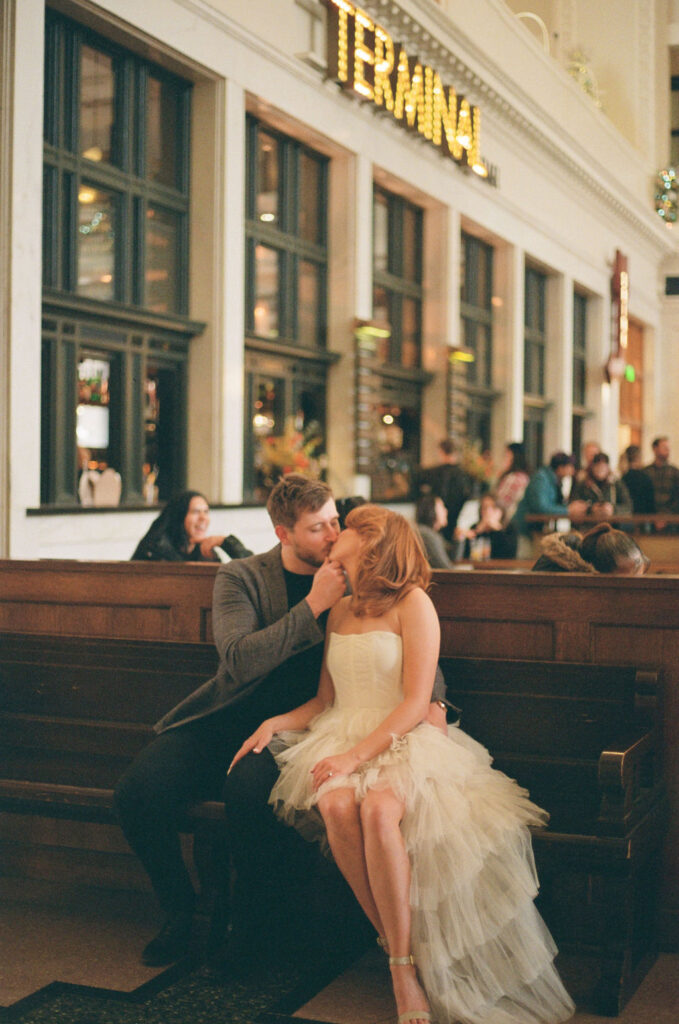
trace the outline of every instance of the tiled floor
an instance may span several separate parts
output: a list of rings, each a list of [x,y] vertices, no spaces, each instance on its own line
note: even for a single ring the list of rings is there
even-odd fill
[[[383,955],[372,951],[291,1015],[291,1024],[301,1024],[305,1021],[321,1022],[329,1024],[394,1024],[396,1016]],[[613,1019],[619,1024],[676,1024],[679,1020],[679,956],[661,956],[631,1000],[617,1018],[602,1017],[583,1012],[577,1012],[569,1024],[612,1024]]]
[[[282,950],[280,960],[273,969],[255,971],[249,981],[231,981],[213,967],[199,966],[157,971],[139,965],[138,953],[158,924],[150,897],[98,890],[56,889],[44,883],[24,883],[0,878],[0,1018],[20,1024],[299,1024],[310,1021],[326,1024],[394,1024],[395,1014],[384,957],[376,948],[344,971],[328,948],[316,948],[313,965]],[[679,1019],[679,956],[662,956],[616,1022],[620,1024],[676,1024]],[[612,1020],[579,1011],[571,1024],[604,1024]],[[577,982],[573,964],[564,963],[564,979],[571,989]],[[28,998],[30,991],[61,981]]]

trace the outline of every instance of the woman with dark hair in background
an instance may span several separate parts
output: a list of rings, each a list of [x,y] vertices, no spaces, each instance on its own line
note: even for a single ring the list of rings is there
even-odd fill
[[[208,502],[200,492],[188,490],[170,500],[158,517],[154,520],[149,529],[137,546],[131,560],[170,561],[220,561],[247,557],[252,554],[235,536],[208,535],[210,519]]]
[[[628,533],[612,528],[609,523],[600,523],[583,535],[575,531],[565,534],[553,533],[544,538],[541,545],[543,552],[532,567],[532,571],[579,572],[640,576],[645,574],[651,562]]]

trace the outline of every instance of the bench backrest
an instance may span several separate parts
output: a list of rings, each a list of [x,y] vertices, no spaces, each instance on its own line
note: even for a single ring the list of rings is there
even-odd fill
[[[639,736],[655,730],[659,708],[659,674],[650,670],[639,671],[630,666],[600,665],[581,663],[461,658],[448,657],[441,660],[450,701],[461,709],[461,728],[491,751],[495,764],[528,788],[533,798],[551,813],[554,826],[569,829],[595,820],[599,812],[600,796],[598,777],[600,756],[604,750],[624,750]]]
[[[126,765],[152,736],[152,724],[165,712],[212,676],[218,663],[213,645],[172,642],[95,639],[67,636],[3,634],[0,655],[0,773],[6,777],[107,788],[114,785]]]

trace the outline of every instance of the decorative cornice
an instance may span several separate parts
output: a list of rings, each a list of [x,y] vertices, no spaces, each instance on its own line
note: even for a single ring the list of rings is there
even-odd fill
[[[585,189],[655,248],[665,254],[674,251],[674,244],[665,236],[662,225],[654,223],[650,202],[651,185],[649,181],[649,208],[647,214],[640,210],[640,200],[620,186],[617,193],[611,190],[611,169],[599,164],[577,138],[569,136],[567,146],[554,141],[563,138],[563,126],[530,95],[520,90],[515,81],[498,65],[490,62],[486,53],[457,27],[443,9],[427,0],[408,0],[408,7],[418,12],[421,23],[397,0],[362,0],[360,6],[422,59],[447,75],[452,85],[464,92],[470,101],[482,106],[485,115],[494,114],[511,127],[513,135],[520,134],[557,164],[561,175],[565,171],[580,187]],[[601,130],[607,133],[618,132],[604,114],[588,106],[587,112],[592,118],[601,119]],[[535,47],[535,56],[553,65],[555,74],[559,69],[557,64]],[[567,81],[566,86],[576,90],[578,86]],[[493,154],[481,154],[491,160]],[[581,102],[589,103],[584,95]],[[465,53],[465,60],[457,54]]]

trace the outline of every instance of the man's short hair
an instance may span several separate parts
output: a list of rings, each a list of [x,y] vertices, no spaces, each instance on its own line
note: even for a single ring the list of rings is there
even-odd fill
[[[663,435],[655,438],[652,442],[652,447],[654,451],[661,443],[668,440],[668,435]]]
[[[455,442],[449,438],[445,438],[440,441],[438,447],[444,455],[448,456],[453,455],[458,453],[458,448]]]
[[[281,525],[291,530],[304,512],[316,512],[333,497],[330,488],[322,481],[309,479],[299,474],[290,473],[284,476],[275,486],[268,497],[267,510],[274,527]]]
[[[559,468],[569,465],[574,466],[574,461],[573,456],[563,451],[560,451],[553,454],[549,464],[551,469],[555,471]]]

